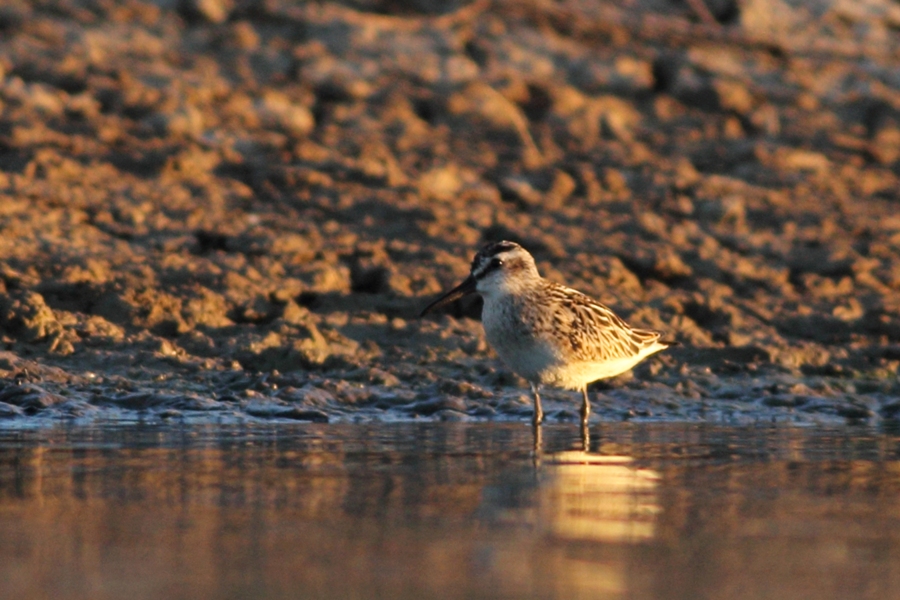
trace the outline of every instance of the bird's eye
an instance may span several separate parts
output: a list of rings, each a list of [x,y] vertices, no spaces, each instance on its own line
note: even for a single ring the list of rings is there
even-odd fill
[[[490,267],[492,269],[496,269],[502,266],[503,265],[503,261],[502,260],[498,258],[494,258],[491,262]]]

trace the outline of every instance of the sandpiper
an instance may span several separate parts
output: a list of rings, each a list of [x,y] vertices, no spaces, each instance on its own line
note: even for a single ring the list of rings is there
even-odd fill
[[[479,293],[484,299],[482,322],[488,341],[507,366],[530,383],[534,398],[533,424],[537,428],[543,419],[539,390],[543,384],[582,391],[581,430],[586,435],[590,410],[587,388],[588,383],[622,374],[647,357],[677,343],[661,339],[660,332],[631,327],[604,305],[580,292],[547,280],[540,275],[532,255],[518,244],[510,241],[501,241],[484,246],[473,258],[469,277],[427,306],[421,315],[471,293]]]

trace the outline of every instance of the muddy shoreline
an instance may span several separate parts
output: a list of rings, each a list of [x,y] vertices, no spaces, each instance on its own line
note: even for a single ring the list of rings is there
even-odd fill
[[[813,3],[812,8],[774,0],[716,3],[720,25],[705,25],[684,4],[635,1],[620,9],[604,3],[414,3],[399,10],[389,2],[324,3],[192,1],[102,3],[66,0],[47,3],[14,2],[0,10],[0,421],[131,418],[348,420],[465,419],[527,420],[531,410],[525,384],[503,368],[485,342],[474,301],[422,320],[416,315],[437,293],[460,280],[481,243],[504,238],[519,241],[533,253],[543,274],[601,299],[636,325],[664,330],[683,343],[608,384],[598,385],[597,418],[811,423],[893,421],[900,411],[900,16],[894,4]],[[548,393],[548,420],[576,420],[576,399],[566,392]]]

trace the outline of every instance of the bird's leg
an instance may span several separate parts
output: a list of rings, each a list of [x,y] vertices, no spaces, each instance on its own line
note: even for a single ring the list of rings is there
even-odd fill
[[[539,392],[537,384],[532,384],[532,389],[534,397],[534,407],[533,420],[532,422],[535,427],[539,426],[543,420],[543,414]]]
[[[583,395],[583,403],[581,409],[581,425],[583,438],[587,440],[588,423],[590,412],[590,403],[586,384],[582,389]]]
[[[536,467],[540,466],[543,448],[542,433],[542,427],[538,424],[533,424],[533,452],[532,457],[535,468]]]

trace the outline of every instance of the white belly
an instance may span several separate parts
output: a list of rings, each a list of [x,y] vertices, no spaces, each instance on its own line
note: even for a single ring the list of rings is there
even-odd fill
[[[569,363],[548,374],[546,383],[568,389],[580,389],[587,384],[598,380],[617,376],[633,368],[644,357],[637,356],[596,363],[583,362]]]
[[[560,358],[551,346],[540,342],[523,345],[504,343],[508,340],[500,339],[492,340],[490,334],[487,339],[505,364],[516,373],[532,383],[552,383],[548,380],[554,378],[550,375],[562,366]]]

